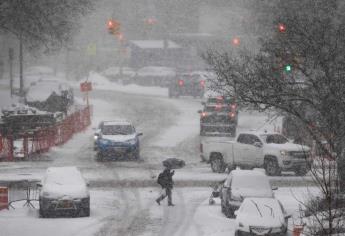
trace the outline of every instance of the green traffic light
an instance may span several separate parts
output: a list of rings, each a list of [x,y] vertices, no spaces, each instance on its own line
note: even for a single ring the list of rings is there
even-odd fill
[[[288,72],[290,72],[292,69],[291,65],[286,65],[285,67],[285,71]]]

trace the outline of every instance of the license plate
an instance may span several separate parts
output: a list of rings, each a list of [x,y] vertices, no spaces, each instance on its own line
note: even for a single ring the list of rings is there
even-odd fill
[[[72,202],[68,200],[62,200],[64,201],[60,201],[57,208],[62,209],[70,209],[74,208],[74,206]]]

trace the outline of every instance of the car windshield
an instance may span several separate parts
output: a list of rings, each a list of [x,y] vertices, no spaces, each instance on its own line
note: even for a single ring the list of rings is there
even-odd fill
[[[266,141],[265,142],[269,144],[270,143],[279,144],[283,144],[288,142],[288,139],[282,135],[278,134],[271,134],[269,135],[261,135],[262,139]]]
[[[268,192],[272,192],[270,184],[266,176],[256,175],[241,175],[239,176],[234,176],[233,180],[232,181],[232,188],[237,189],[243,188],[252,189],[260,189],[260,191],[266,190]]]
[[[104,125],[102,129],[102,134],[105,135],[126,135],[133,134],[134,132],[134,128],[130,125]]]

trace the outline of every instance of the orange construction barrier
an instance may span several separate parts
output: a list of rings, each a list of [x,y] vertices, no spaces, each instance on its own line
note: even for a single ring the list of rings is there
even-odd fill
[[[0,187],[0,210],[4,209],[8,209],[8,188],[6,187]]]

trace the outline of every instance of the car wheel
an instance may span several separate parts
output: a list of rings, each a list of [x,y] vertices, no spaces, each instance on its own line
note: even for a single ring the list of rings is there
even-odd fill
[[[89,217],[90,215],[90,207],[81,209],[80,210],[78,215],[81,217]]]
[[[42,218],[46,218],[47,216],[45,211],[40,208],[39,211],[39,216]]]
[[[281,171],[278,164],[277,160],[273,159],[269,159],[265,161],[265,166],[266,174],[269,176],[276,176],[281,174]]]
[[[307,174],[308,170],[306,167],[301,167],[297,169],[296,168],[295,174],[298,176],[305,176]]]
[[[212,157],[211,164],[211,168],[213,172],[218,173],[223,173],[225,171],[226,167],[223,161],[220,157],[214,157],[213,159]]]

